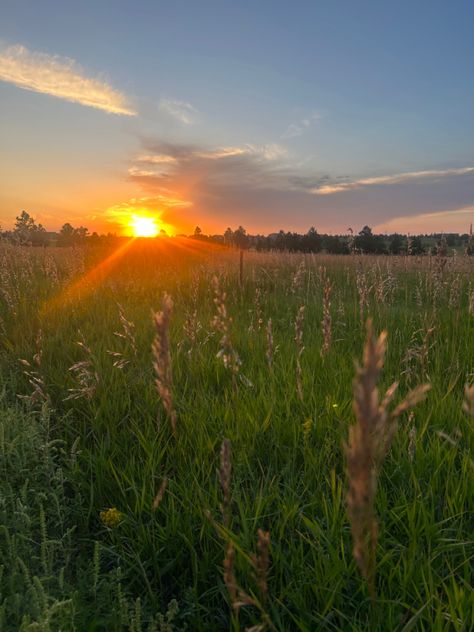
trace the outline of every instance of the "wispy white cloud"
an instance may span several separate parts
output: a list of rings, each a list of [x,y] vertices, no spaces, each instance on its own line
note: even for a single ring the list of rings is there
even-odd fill
[[[217,160],[242,156],[251,156],[267,160],[275,160],[280,158],[286,154],[286,149],[277,144],[271,144],[261,145],[245,144],[240,146],[231,146],[218,148],[214,150],[202,151],[196,154],[203,158],[213,159]]]
[[[175,157],[163,154],[157,154],[153,155],[142,155],[135,159],[139,162],[144,162],[154,164],[175,164],[177,160]]]
[[[320,113],[316,111],[312,111],[309,115],[304,117],[297,121],[290,124],[280,138],[289,139],[300,136],[307,130],[316,122],[322,118]]]
[[[159,105],[159,109],[185,125],[192,125],[195,121],[196,115],[198,112],[196,108],[188,102],[170,99],[161,98]]]
[[[83,69],[74,60],[44,53],[31,51],[20,45],[13,45],[0,51],[0,80],[11,83],[23,89],[50,95],[83,105],[103,110],[109,113],[132,116],[137,114],[129,105],[125,95],[111,87],[108,83],[99,78],[93,78],[87,77]]]
[[[450,176],[464,175],[474,173],[474,167],[463,167],[463,168],[439,170],[430,170],[400,173],[391,175],[366,178],[350,181],[325,184],[311,189],[312,193],[318,195],[328,195],[340,192],[357,189],[363,187],[395,184],[418,180],[431,178],[435,179]]]

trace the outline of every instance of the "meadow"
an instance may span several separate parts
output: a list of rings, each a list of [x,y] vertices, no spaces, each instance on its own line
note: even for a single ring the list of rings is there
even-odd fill
[[[253,630],[351,630],[472,630],[473,481],[472,433],[474,364],[474,257],[267,254],[245,251],[242,263],[238,251],[185,239],[136,239],[118,247],[40,248],[0,245],[0,365],[2,384],[0,407],[0,630]],[[382,402],[375,398],[397,380],[399,389]],[[422,385],[427,388],[398,409],[412,390]]]

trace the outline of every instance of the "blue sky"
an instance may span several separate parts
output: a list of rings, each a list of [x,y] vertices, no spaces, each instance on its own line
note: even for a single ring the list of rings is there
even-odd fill
[[[197,223],[210,233],[243,223],[251,232],[285,229],[339,231],[368,224],[386,231],[468,230],[474,215],[474,86],[472,82],[474,3],[466,2],[269,2],[182,2],[68,2],[5,0],[0,5],[0,112],[1,155],[0,222],[7,227],[23,207],[53,229],[66,220],[105,230],[119,230],[130,213],[155,214],[165,226],[188,231]]]

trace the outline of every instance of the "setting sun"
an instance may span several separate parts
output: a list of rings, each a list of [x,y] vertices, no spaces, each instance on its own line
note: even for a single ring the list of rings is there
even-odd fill
[[[136,237],[154,237],[158,235],[159,229],[156,222],[155,218],[150,217],[136,216],[132,216],[131,227],[133,231],[133,235]]]

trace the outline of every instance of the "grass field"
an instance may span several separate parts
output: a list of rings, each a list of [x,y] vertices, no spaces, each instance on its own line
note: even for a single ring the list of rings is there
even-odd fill
[[[160,240],[131,241],[115,253],[99,248],[83,249],[0,247],[1,377],[0,460],[0,630],[422,630],[472,630],[473,481],[472,420],[463,406],[465,386],[474,380],[474,260],[466,257],[438,258],[258,254],[246,251],[240,272],[239,253],[192,241]],[[419,384],[432,385],[425,400],[401,415],[389,451],[376,471],[375,513],[378,523],[375,577],[361,573],[352,553],[353,541],[346,499],[352,476],[347,474],[345,445],[356,419],[353,404],[354,359],[361,363],[369,315],[376,333],[387,330],[387,353],[379,384],[381,391],[399,381],[392,408]],[[153,313],[165,309],[154,324]]]

